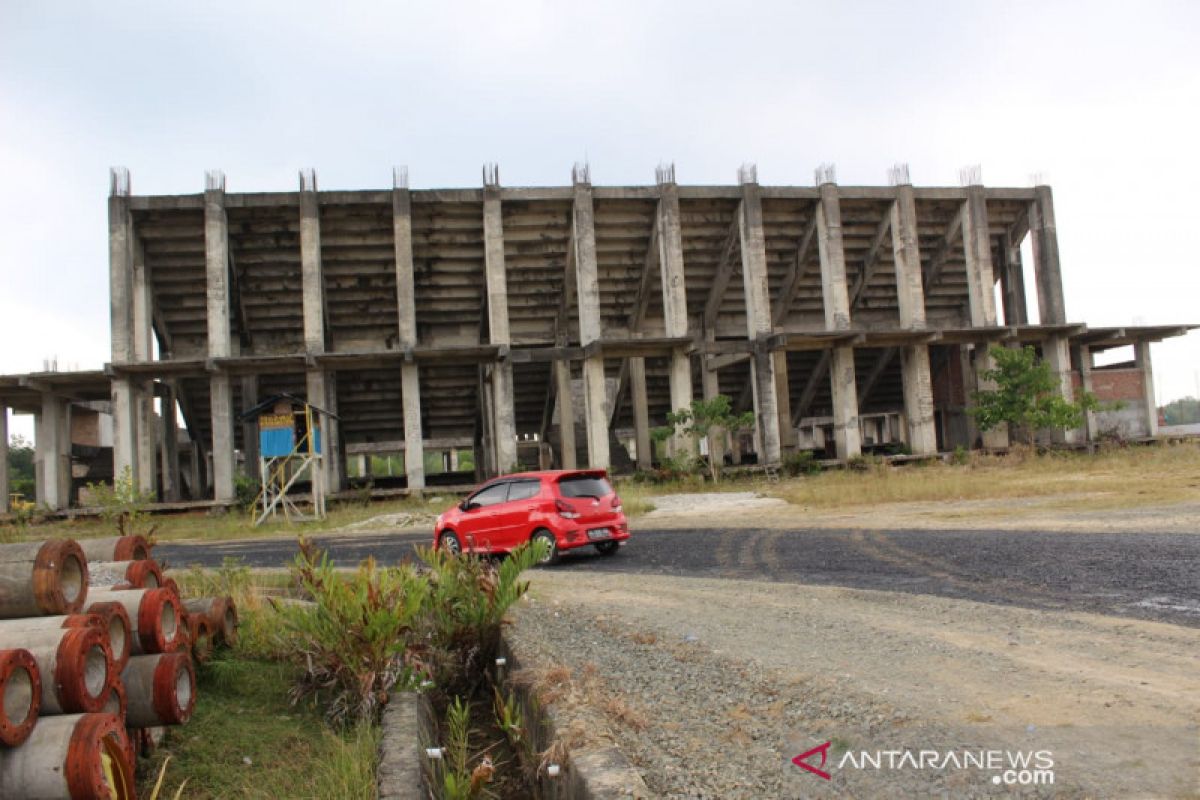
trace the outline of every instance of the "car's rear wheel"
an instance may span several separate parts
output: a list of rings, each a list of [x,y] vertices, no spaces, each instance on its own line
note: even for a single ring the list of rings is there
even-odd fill
[[[543,565],[550,565],[558,563],[560,557],[555,537],[549,530],[543,529],[538,529],[531,538],[531,541],[536,542],[541,541],[545,542],[548,548],[548,553],[539,563]]]
[[[606,541],[595,544],[594,546],[598,553],[604,556],[611,556],[617,554],[619,547],[619,543],[616,541]]]
[[[444,531],[439,538],[439,547],[451,555],[459,555],[462,551],[461,543],[457,535],[451,531]]]

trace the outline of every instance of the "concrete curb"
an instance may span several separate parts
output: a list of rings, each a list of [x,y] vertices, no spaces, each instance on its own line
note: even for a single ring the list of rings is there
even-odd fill
[[[377,779],[378,800],[424,800],[428,795],[423,742],[433,742],[434,725],[428,703],[423,695],[409,692],[395,695],[384,709],[381,722],[382,732]],[[617,747],[607,745],[566,752],[557,777],[551,777],[542,769],[537,778],[537,796],[545,800],[649,800],[653,798],[640,773]],[[535,758],[559,742],[558,731],[566,729],[570,722],[568,710],[554,707],[543,707],[535,699],[533,686],[509,679],[521,668],[521,658],[508,639],[502,639],[500,651],[507,662],[502,672],[502,682],[507,691],[514,693],[522,709]]]
[[[538,796],[547,800],[649,800],[655,796],[650,791],[640,773],[616,746],[603,745],[574,750],[567,753],[558,776],[552,779],[542,771],[538,777]],[[526,683],[509,679],[522,668],[522,655],[508,636],[501,640],[500,653],[506,660],[503,675],[503,683],[507,690],[515,694],[527,720],[537,720],[531,724],[527,723],[534,750],[544,752],[559,741],[558,731],[568,729],[571,721],[569,709],[542,705],[536,701],[534,688]]]
[[[421,729],[421,716],[420,707],[424,700],[415,693],[407,692],[393,696],[383,712],[381,722],[382,734],[380,748],[380,755],[376,778],[377,782],[378,800],[424,800],[427,796],[422,768]]]

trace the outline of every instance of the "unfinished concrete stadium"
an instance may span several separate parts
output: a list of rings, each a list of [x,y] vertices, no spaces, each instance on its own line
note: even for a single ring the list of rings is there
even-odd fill
[[[165,502],[230,503],[239,469],[258,474],[256,422],[238,415],[277,393],[303,397],[324,411],[327,448],[320,479],[331,493],[346,488],[348,465],[362,476],[368,454],[403,454],[403,470],[390,481],[397,491],[417,491],[436,481],[466,483],[476,476],[456,472],[459,454],[471,451],[477,476],[533,467],[651,468],[655,456],[651,430],[695,397],[727,396],[757,420],[753,432],[724,443],[725,460],[771,466],[799,448],[844,460],[884,446],[921,456],[957,447],[1004,447],[1003,431],[978,432],[966,411],[993,344],[1032,344],[1060,377],[1065,397],[1081,387],[1123,402],[1123,409],[1090,414],[1084,430],[1059,432],[1060,441],[1083,441],[1112,430],[1128,438],[1155,436],[1157,421],[1149,344],[1185,332],[1186,326],[1095,328],[1067,320],[1051,189],[983,187],[977,170],[965,170],[961,187],[913,187],[903,165],[892,170],[890,186],[838,186],[831,166],[818,168],[814,186],[760,186],[753,166],[742,166],[735,186],[677,186],[673,166],[659,167],[654,186],[593,187],[586,165],[574,168],[570,187],[504,188],[495,166],[487,166],[481,189],[409,190],[406,170],[395,169],[391,190],[318,191],[315,171],[301,172],[299,192],[227,193],[223,174],[209,172],[203,194],[133,196],[127,170],[113,170],[109,206],[112,358],[103,371],[0,376],[0,409],[37,415],[38,503],[52,509],[66,507],[80,484],[130,469],[140,486]],[[1030,320],[1021,243],[1030,238],[1039,320]],[[1132,359],[1095,368],[1095,352],[1132,345]],[[446,475],[426,476],[427,453],[442,453]],[[111,415],[111,442],[91,429]],[[0,497],[8,501],[7,473],[0,473]]]

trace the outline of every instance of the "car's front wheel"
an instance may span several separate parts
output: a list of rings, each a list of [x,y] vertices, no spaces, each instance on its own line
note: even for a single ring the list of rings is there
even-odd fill
[[[543,565],[551,565],[559,562],[559,553],[556,540],[553,534],[549,530],[543,529],[539,529],[532,535],[532,542],[544,542],[548,549],[546,555],[538,562]]]
[[[439,545],[443,550],[452,555],[459,555],[462,551],[461,543],[457,535],[451,531],[444,531],[439,538]]]
[[[619,543],[616,541],[605,541],[594,545],[599,554],[606,556],[611,556],[617,554],[619,547]]]

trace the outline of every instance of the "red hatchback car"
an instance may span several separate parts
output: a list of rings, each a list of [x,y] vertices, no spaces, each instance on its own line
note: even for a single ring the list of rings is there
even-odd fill
[[[630,534],[620,501],[603,470],[532,472],[506,475],[481,485],[463,502],[440,515],[435,522],[434,545],[455,552],[506,553],[524,542],[543,538],[550,546],[550,552],[544,563],[553,563],[563,551],[591,545],[604,555],[613,555]]]

